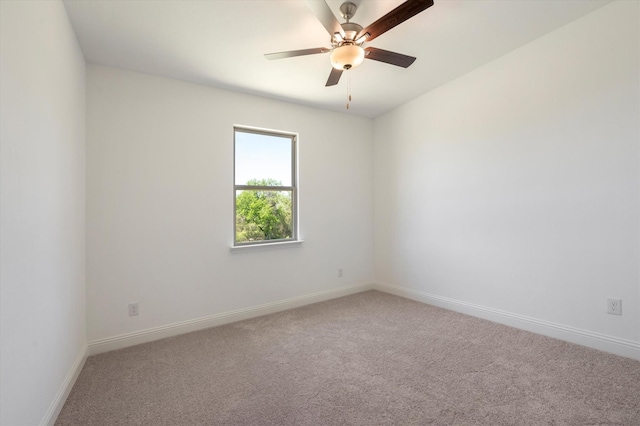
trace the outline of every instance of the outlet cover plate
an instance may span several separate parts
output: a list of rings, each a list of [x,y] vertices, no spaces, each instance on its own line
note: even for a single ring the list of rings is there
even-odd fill
[[[128,305],[129,311],[129,316],[135,316],[139,315],[139,305],[136,301],[136,303],[131,303]]]
[[[607,301],[607,313],[617,315],[622,315],[621,299],[613,298],[608,298]]]

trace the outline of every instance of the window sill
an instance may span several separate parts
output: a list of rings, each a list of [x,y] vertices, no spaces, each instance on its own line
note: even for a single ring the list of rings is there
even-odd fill
[[[296,240],[294,241],[286,241],[271,243],[250,244],[230,247],[230,251],[233,253],[242,252],[246,252],[264,250],[269,250],[287,248],[299,246],[303,243],[303,240]]]

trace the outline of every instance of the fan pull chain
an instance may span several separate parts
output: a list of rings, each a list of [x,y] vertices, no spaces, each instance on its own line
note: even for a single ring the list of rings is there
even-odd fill
[[[346,109],[348,110],[350,106],[350,103],[352,99],[351,94],[351,75],[350,70],[347,70],[347,98]]]

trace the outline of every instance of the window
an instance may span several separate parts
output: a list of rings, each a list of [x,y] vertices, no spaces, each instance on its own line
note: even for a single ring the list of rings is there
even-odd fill
[[[234,246],[297,240],[297,200],[296,177],[296,135],[290,133],[260,130],[238,127],[234,127]]]

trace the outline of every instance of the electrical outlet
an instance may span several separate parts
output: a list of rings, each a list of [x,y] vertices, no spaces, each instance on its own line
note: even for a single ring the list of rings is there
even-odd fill
[[[338,277],[343,277],[343,270],[342,268],[338,268]]]
[[[621,299],[612,298],[608,298],[607,301],[607,313],[616,315],[620,315],[622,314],[621,307]]]
[[[131,303],[128,305],[129,309],[129,316],[135,316],[139,315],[139,303],[135,302],[137,303]]]

